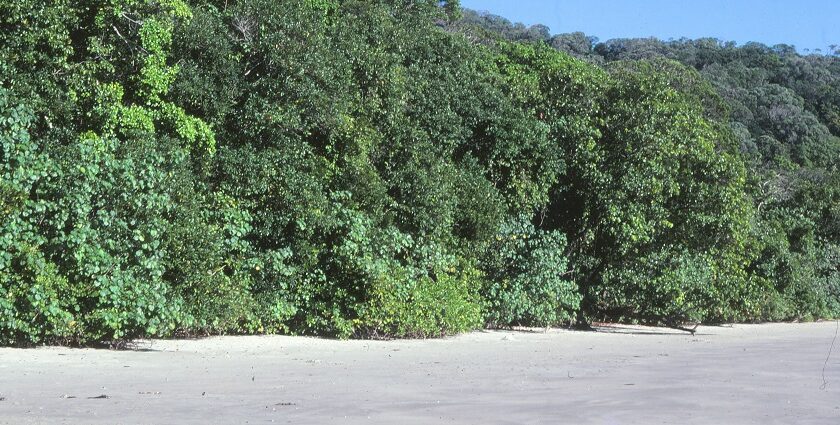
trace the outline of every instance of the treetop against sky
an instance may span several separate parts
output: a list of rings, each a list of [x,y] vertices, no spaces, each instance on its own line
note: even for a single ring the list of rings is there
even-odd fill
[[[713,37],[742,44],[754,40],[768,45],[783,44],[795,45],[801,52],[821,50],[826,53],[832,45],[840,44],[840,28],[836,23],[836,17],[840,16],[840,2],[829,0],[707,0],[685,1],[657,0],[602,0],[598,1],[582,0],[461,0],[462,6],[503,16],[515,22],[522,22],[527,25],[542,24],[548,26],[553,34],[580,31],[597,37],[602,41],[615,38],[655,37],[665,39]]]

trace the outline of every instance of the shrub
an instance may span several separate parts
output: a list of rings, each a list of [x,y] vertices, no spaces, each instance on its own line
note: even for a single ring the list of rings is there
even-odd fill
[[[708,303],[715,298],[714,270],[716,265],[710,258],[685,251],[662,250],[642,257],[620,268],[605,270],[603,285],[597,288],[602,309],[612,317],[655,324],[665,321],[676,323],[689,320],[702,320],[716,307]]]
[[[477,270],[463,263],[432,273],[424,273],[401,266],[372,281],[368,301],[361,310],[356,336],[379,338],[402,337],[422,338],[448,335],[474,329],[481,325],[481,311],[477,293],[481,283],[480,274]]]
[[[80,310],[69,282],[44,255],[43,246],[48,242],[39,226],[51,205],[50,201],[32,196],[43,183],[57,175],[56,165],[42,151],[37,141],[30,137],[30,130],[35,116],[28,107],[17,102],[8,91],[0,88],[0,214],[4,217],[0,221],[0,318],[0,345],[22,342],[35,343],[43,341],[59,342],[77,337],[83,330],[76,317]]]
[[[425,337],[459,332],[474,328],[480,321],[480,306],[478,302],[478,272],[464,261],[449,253],[439,244],[419,241],[393,227],[379,225],[365,213],[352,208],[350,193],[334,193],[331,210],[328,214],[332,221],[328,229],[324,229],[325,246],[320,252],[317,266],[309,269],[297,270],[286,293],[295,312],[291,322],[293,329],[342,337],[361,336],[382,338],[403,337]]]
[[[569,279],[568,261],[564,254],[566,247],[565,237],[559,231],[544,231],[537,229],[526,219],[521,217],[504,225],[482,260],[482,268],[487,275],[482,290],[482,296],[485,307],[485,322],[490,326],[548,326],[570,321],[579,308],[581,297],[574,282]]]

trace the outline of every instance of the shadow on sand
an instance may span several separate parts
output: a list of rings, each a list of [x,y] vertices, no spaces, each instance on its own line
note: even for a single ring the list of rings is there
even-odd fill
[[[687,336],[704,336],[715,335],[712,333],[700,332],[699,326],[693,333],[687,330],[665,327],[651,327],[628,325],[597,324],[593,326],[595,332],[613,334],[644,335]]]
[[[694,333],[687,329],[672,328],[664,326],[650,326],[598,323],[593,323],[589,329],[581,329],[572,327],[552,328],[519,327],[478,330],[478,332],[506,332],[530,334],[543,334],[559,330],[570,332],[618,334],[635,335],[682,336],[708,336],[716,334],[708,331],[710,326],[702,326],[706,332],[702,332],[699,326]]]

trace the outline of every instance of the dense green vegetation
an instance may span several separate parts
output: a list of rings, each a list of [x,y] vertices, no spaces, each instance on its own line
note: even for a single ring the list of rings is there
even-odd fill
[[[619,40],[601,44],[581,34],[551,36],[545,28],[527,28],[435,0],[249,0],[239,1],[107,0],[70,1],[0,0],[0,343],[81,343],[184,334],[288,332],[352,337],[427,337],[490,326],[571,324],[603,319],[663,323],[803,319],[840,316],[840,59],[830,56],[799,56],[791,48],[698,41]]]

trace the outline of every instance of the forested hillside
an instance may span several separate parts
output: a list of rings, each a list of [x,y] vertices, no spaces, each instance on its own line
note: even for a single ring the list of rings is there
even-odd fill
[[[673,61],[694,69],[715,92],[700,102],[717,104],[706,108],[718,122],[727,123],[738,145],[738,153],[747,168],[746,192],[756,210],[752,213],[751,236],[756,253],[745,270],[752,276],[774,286],[763,312],[764,319],[786,319],[822,316],[820,288],[829,290],[828,310],[837,314],[837,282],[840,259],[840,171],[840,56],[836,46],[827,54],[800,55],[792,45],[767,46],[752,42],[739,47],[735,43],[712,39],[663,41],[652,38],[610,40],[600,44],[597,38],[579,32],[552,35],[546,27],[539,25],[528,27],[488,13],[464,10],[461,19],[449,23],[450,27],[482,40],[512,40],[532,44],[546,44],[589,63],[608,67],[615,63]]]
[[[528,28],[433,0],[264,0],[218,1],[148,0],[72,1],[0,0],[0,333],[0,344],[86,343],[152,336],[282,332],[372,338],[437,336],[486,326],[587,324],[592,319],[667,323],[809,319],[840,316],[840,62],[833,56],[800,56],[790,48],[697,41],[618,40],[600,44],[581,34],[551,36],[545,27]]]

